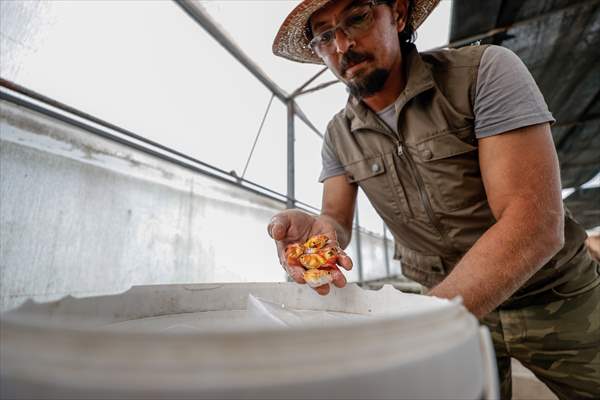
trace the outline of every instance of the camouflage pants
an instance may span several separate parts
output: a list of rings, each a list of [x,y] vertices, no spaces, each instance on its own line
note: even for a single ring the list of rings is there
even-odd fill
[[[512,395],[511,366],[510,357],[515,358],[529,369],[561,399],[600,399],[600,267],[596,263],[595,274],[578,290],[569,293],[552,290],[551,301],[537,305],[528,305],[513,309],[497,309],[481,321],[490,329],[497,357],[502,399],[510,399]]]

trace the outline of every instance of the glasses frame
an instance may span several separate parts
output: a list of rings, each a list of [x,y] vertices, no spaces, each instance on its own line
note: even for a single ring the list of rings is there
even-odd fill
[[[344,26],[346,23],[346,18],[343,18],[340,22],[331,28],[325,31],[318,35],[313,36],[313,37],[309,42],[309,46],[313,52],[317,55],[322,58],[327,55],[331,54],[331,52],[325,52],[317,50],[319,47],[318,43],[324,34],[332,33],[334,38],[332,42],[335,42],[335,33],[340,30],[350,39],[354,39],[358,36],[355,34],[350,34],[348,31],[349,28]],[[357,4],[350,8],[346,12],[347,14],[351,14],[351,11],[355,8],[366,6],[369,6],[370,13],[374,13],[373,12],[374,7],[385,4],[389,4],[389,0],[370,0],[367,2]],[[365,28],[364,33],[366,33],[373,26],[374,18],[369,27]]]

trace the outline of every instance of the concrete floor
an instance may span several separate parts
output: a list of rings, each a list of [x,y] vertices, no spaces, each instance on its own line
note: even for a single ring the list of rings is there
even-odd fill
[[[547,387],[547,386],[537,379],[532,372],[523,366],[519,361],[512,359],[513,389],[513,400],[557,400],[558,398]]]

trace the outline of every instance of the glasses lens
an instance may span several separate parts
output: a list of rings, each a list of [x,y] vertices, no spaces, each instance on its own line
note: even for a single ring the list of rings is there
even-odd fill
[[[348,16],[346,16],[343,20],[341,24],[341,28],[350,36],[354,37],[359,34],[366,32],[371,26],[373,21],[373,9],[369,6],[356,7]]]
[[[372,5],[361,5],[354,8],[345,15],[339,25],[333,28],[315,36],[309,43],[310,47],[319,56],[332,54],[335,50],[335,30],[340,29],[351,39],[356,38],[363,34],[370,29],[374,20]]]
[[[328,51],[327,49],[332,49],[336,46],[333,46],[334,39],[335,33],[335,29],[333,30],[329,30],[322,33],[316,36],[311,40],[309,44],[312,49],[318,54]]]

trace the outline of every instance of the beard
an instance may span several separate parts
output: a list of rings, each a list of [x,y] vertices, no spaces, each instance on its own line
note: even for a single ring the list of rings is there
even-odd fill
[[[378,68],[363,76],[356,76],[353,81],[347,81],[346,83],[348,92],[353,96],[360,100],[366,97],[370,97],[383,89],[385,83],[389,75],[390,71],[382,68]],[[366,53],[358,53],[351,49],[349,49],[343,56],[340,64],[342,76],[346,73],[347,69],[364,61],[370,61],[374,59],[373,55]]]
[[[385,83],[389,75],[390,71],[382,68],[378,68],[362,77],[358,77],[355,81],[347,83],[347,89],[350,94],[359,100],[372,96],[383,89]]]

